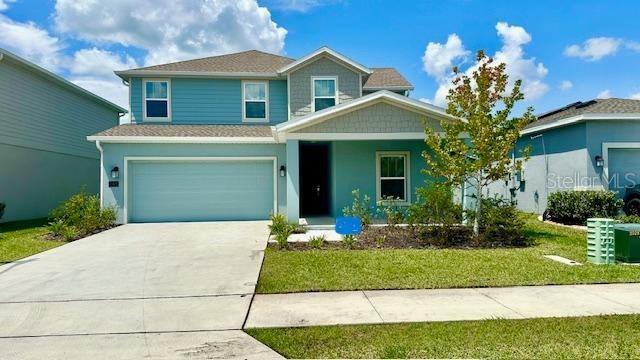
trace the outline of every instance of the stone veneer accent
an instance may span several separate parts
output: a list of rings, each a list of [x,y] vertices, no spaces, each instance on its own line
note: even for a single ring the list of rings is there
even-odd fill
[[[360,97],[361,80],[359,74],[344,66],[334,61],[327,58],[321,58],[289,74],[289,87],[291,118],[297,118],[309,114],[313,112],[311,82],[311,77],[318,76],[336,76],[338,79],[338,103],[344,103]]]
[[[414,132],[424,132],[424,127],[422,122],[425,116],[412,111],[383,102],[379,102],[368,107],[351,112],[299,130],[294,132],[303,133],[391,133]],[[441,130],[439,122],[433,119],[429,119],[430,124],[437,131]]]

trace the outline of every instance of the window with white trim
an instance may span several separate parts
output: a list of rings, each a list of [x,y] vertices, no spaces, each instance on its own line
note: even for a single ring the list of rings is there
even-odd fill
[[[377,152],[377,200],[394,200],[402,202],[409,202],[409,152]]]
[[[337,92],[337,77],[312,77],[312,86],[313,108],[314,112],[322,110],[336,105],[338,101]]]
[[[170,121],[170,84],[168,80],[144,80],[144,119],[148,121]]]
[[[267,82],[261,81],[243,81],[243,120],[248,122],[255,121],[257,122],[268,121],[268,91]]]

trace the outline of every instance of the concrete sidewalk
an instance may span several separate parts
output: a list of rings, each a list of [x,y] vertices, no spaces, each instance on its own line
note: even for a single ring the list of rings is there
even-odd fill
[[[357,291],[255,295],[245,328],[292,327],[349,324],[365,324],[475,320],[502,318],[509,319],[588,316],[606,314],[640,314],[640,283],[629,284],[575,285],[463,289],[401,290]]]

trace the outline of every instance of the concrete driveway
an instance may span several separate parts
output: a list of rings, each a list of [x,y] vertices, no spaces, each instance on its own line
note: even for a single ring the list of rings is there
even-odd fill
[[[267,222],[211,222],[203,223],[128,224],[1,267],[0,274],[0,358],[44,358],[167,359],[182,358],[277,357],[277,354],[241,331],[248,311],[258,277],[268,236]]]

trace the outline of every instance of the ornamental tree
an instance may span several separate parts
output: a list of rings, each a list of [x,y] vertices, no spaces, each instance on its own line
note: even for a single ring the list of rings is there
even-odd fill
[[[511,155],[514,150],[521,130],[535,119],[533,108],[528,107],[524,113],[518,117],[512,117],[511,113],[516,103],[524,98],[521,88],[522,80],[516,80],[510,87],[505,63],[495,64],[493,59],[485,55],[483,51],[478,51],[476,57],[477,63],[469,76],[456,68],[452,69],[455,76],[447,96],[447,113],[461,119],[461,121],[441,121],[442,133],[438,133],[429,126],[425,126],[425,141],[430,150],[422,152],[427,165],[424,172],[450,186],[472,185],[475,189],[476,202],[473,229],[475,235],[479,235],[479,221],[481,213],[483,191],[492,183],[522,169],[522,159],[528,159],[529,149],[521,150],[520,159],[514,161]]]

